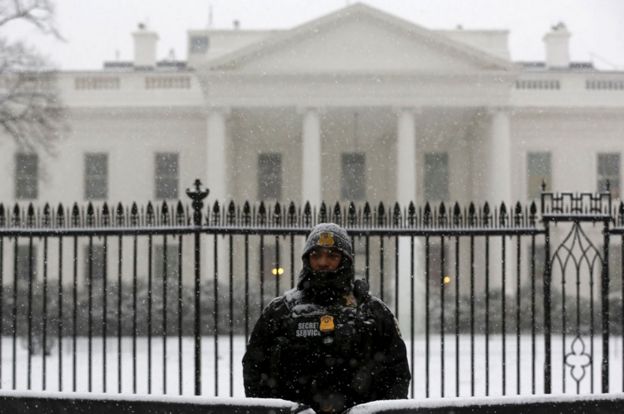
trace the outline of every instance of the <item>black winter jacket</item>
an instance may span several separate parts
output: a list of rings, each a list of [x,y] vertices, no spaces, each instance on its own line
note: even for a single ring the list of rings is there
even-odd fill
[[[354,405],[375,400],[406,398],[410,377],[405,345],[402,339],[394,316],[383,302],[366,294],[357,303],[352,293],[347,296],[344,304],[324,306],[308,302],[302,290],[294,289],[273,300],[264,310],[253,330],[243,362],[243,368],[245,389],[247,397],[279,398],[308,404],[318,412],[340,412]]]

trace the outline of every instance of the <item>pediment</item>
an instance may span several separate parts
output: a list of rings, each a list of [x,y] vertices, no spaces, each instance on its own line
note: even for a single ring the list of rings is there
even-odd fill
[[[454,41],[434,32],[362,4],[355,4],[331,14],[284,32],[235,52],[229,54],[209,63],[210,70],[250,73],[329,73],[377,72],[396,73],[407,72],[460,73],[472,71],[510,70],[510,62]]]

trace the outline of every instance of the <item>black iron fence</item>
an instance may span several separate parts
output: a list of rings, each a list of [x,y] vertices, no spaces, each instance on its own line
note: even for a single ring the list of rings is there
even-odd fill
[[[268,300],[294,286],[300,266],[299,252],[312,225],[330,220],[346,227],[355,247],[356,277],[368,279],[372,293],[385,300],[398,317],[406,344],[414,379],[411,386],[411,397],[518,395],[542,393],[592,393],[624,390],[624,317],[622,271],[624,252],[624,204],[613,205],[609,191],[600,194],[544,193],[538,203],[506,205],[442,204],[437,206],[346,204],[311,206],[251,204],[203,205],[208,193],[198,181],[187,193],[192,203],[132,205],[42,206],[0,206],[0,387],[4,389],[243,396],[240,363],[252,325]]]

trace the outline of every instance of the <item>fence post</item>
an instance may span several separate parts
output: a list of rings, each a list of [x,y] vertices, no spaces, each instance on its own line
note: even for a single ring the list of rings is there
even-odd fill
[[[194,384],[194,395],[201,395],[201,322],[200,303],[201,291],[200,289],[201,269],[200,265],[201,261],[201,236],[202,216],[203,200],[207,197],[209,190],[203,188],[200,180],[196,179],[192,189],[187,189],[185,194],[192,199],[194,234],[194,310]]]
[[[602,334],[602,362],[601,366],[602,386],[602,393],[609,393],[609,348],[610,330],[609,325],[610,321],[609,298],[609,286],[610,280],[609,263],[610,224],[612,211],[611,204],[611,195],[609,182],[607,181],[606,195],[608,204],[606,217],[603,221],[603,259],[601,277]]]
[[[552,391],[552,372],[551,349],[551,278],[550,243],[550,229],[549,225],[550,221],[544,217],[545,213],[545,197],[546,185],[543,181],[541,192],[541,213],[542,219],[545,229],[545,244],[544,248],[545,262],[543,280],[544,326],[544,393],[549,395]]]

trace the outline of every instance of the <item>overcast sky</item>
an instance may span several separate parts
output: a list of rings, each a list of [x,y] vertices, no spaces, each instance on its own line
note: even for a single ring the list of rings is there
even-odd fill
[[[165,57],[172,48],[177,59],[186,59],[186,30],[206,28],[210,23],[210,9],[212,9],[212,28],[231,28],[233,20],[239,20],[242,28],[289,28],[344,7],[354,1],[340,0],[56,0],[58,26],[66,42],[43,38],[30,29],[12,26],[10,35],[23,38],[40,48],[62,69],[99,69],[105,60],[114,60],[118,54],[122,61],[132,58],[132,33],[139,22],[145,22],[160,35],[158,58]],[[544,56],[542,37],[553,24],[563,21],[572,33],[571,48],[572,59],[576,61],[592,61],[603,69],[624,69],[624,0],[364,0],[365,3],[430,29],[451,29],[460,24],[466,29],[509,29],[510,48],[513,60],[543,60]]]

